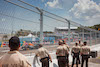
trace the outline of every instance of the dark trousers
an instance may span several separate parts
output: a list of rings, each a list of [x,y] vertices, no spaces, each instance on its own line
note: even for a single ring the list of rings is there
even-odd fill
[[[81,64],[81,58],[79,54],[79,64]]]
[[[43,58],[40,60],[42,64],[42,67],[49,67],[49,61],[48,57],[44,57],[46,58]]]
[[[67,62],[69,65],[69,54],[65,55],[67,56]]]
[[[63,56],[59,56],[58,59],[58,63],[59,67],[67,67],[65,66],[69,67],[68,63],[68,59],[67,58]]]
[[[86,62],[86,66],[84,67],[88,67],[88,61],[89,55],[82,55],[82,62],[81,67],[83,67],[84,63],[85,60]]]
[[[79,53],[74,53],[73,57],[72,66],[73,67],[74,65],[74,64],[76,58],[76,67],[78,67],[79,61]]]

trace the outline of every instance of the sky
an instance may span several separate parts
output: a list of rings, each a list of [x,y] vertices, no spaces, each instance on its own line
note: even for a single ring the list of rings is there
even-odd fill
[[[96,24],[100,24],[100,18],[99,20],[100,16],[100,0],[47,0],[49,1],[45,3],[45,7],[49,8],[49,9],[62,11],[61,14],[61,16],[65,17],[69,19],[77,22],[84,25],[89,25],[90,26]],[[44,3],[46,0],[43,0]]]
[[[91,26],[96,24],[100,24],[100,0],[21,0],[24,1],[35,6],[50,12],[63,17],[76,22],[83,25],[87,26]],[[18,30],[22,28],[25,29],[30,29],[34,31],[35,30],[39,30],[39,26],[41,25],[37,24],[30,22],[30,21],[39,22],[40,22],[39,19],[39,14],[37,14],[21,8],[17,6],[16,6],[4,1],[5,0],[0,0],[0,28],[6,29],[13,30],[13,29]],[[44,26],[44,30],[54,30],[54,27],[63,26],[67,26],[66,24],[62,23],[57,23],[58,21],[45,17],[44,16],[44,21],[43,19],[45,25]],[[22,5],[27,8],[34,10],[38,12],[37,10],[31,7],[21,3],[17,0],[9,0],[20,5]],[[5,14],[11,16],[18,17],[17,19],[9,17],[1,14]],[[25,20],[18,19],[19,18],[21,18]],[[51,25],[51,27],[48,27],[48,25]],[[25,21],[28,20],[29,20],[29,21]],[[12,25],[14,26],[11,26]]]

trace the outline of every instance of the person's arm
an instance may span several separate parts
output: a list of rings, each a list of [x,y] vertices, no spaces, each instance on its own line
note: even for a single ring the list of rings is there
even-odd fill
[[[33,61],[34,66],[36,62],[36,57],[37,57],[35,54]]]
[[[71,56],[73,52],[73,47],[71,50]]]
[[[57,47],[56,51],[56,55],[57,55],[59,51]]]
[[[68,47],[65,47],[65,51],[67,55],[68,54],[70,53],[67,51],[69,51]]]
[[[26,60],[24,60],[20,62],[20,65],[23,67],[31,67],[31,64]]]
[[[69,54],[68,50],[66,50],[67,54]]]
[[[70,48],[67,44],[68,51],[70,51]]]
[[[29,62],[25,62],[27,63],[27,67],[31,67],[31,64]]]
[[[82,48],[80,48],[80,55],[82,55]]]
[[[89,55],[91,51],[89,47]]]
[[[20,59],[20,65],[23,67],[31,67],[31,65],[25,56],[22,56],[21,60],[22,59],[21,61]]]
[[[33,62],[34,66],[36,64],[36,60],[39,66],[40,65],[38,60],[38,56],[37,53],[34,57]]]
[[[81,49],[79,45],[79,54],[81,51]]]
[[[52,59],[49,53],[48,57],[49,56],[51,63],[52,61]]]
[[[51,62],[52,62],[52,59],[50,55],[46,49],[45,50],[46,52]]]

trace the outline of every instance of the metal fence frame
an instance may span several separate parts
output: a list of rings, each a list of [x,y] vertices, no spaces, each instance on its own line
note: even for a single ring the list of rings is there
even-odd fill
[[[40,14],[40,43],[43,43],[43,16],[44,16],[54,19],[58,21],[60,21],[64,23],[68,24],[68,43],[70,46],[70,26],[71,24],[79,27],[82,28],[82,39],[84,43],[84,30],[86,30],[90,31],[90,46],[92,44],[91,39],[92,38],[91,33],[94,32],[95,34],[95,45],[97,42],[97,32],[99,36],[100,34],[100,32],[96,30],[89,28],[77,23],[62,17],[49,12],[42,9],[40,9],[40,8],[25,2],[21,0],[17,0],[20,1],[22,3],[23,3],[34,8],[38,10],[40,12],[37,12],[33,10],[29,9],[25,7],[12,2],[9,0],[3,0],[5,1],[15,5],[22,8],[30,11],[33,12]],[[44,14],[44,12],[45,12],[52,15],[60,18],[64,20],[63,21],[58,19],[54,17],[49,16]]]

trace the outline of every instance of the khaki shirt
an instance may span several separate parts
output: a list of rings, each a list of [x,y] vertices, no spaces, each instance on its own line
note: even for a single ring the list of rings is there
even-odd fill
[[[68,51],[70,51],[69,47],[66,43],[65,46],[67,47]]]
[[[41,58],[48,57],[49,53],[48,53],[47,49],[46,49],[42,47],[40,48],[39,48],[36,54],[38,56]]]
[[[87,55],[89,54],[90,50],[89,46],[83,46],[81,49],[81,53]]]
[[[66,55],[68,52],[68,48],[64,45],[62,46],[61,44],[57,49],[56,53],[58,57],[59,56],[66,56]]]
[[[9,52],[0,58],[0,67],[31,67],[31,66],[24,55],[23,55],[17,51],[9,51]]]
[[[80,51],[80,46],[73,46],[72,51],[72,52],[77,53],[81,52]]]

